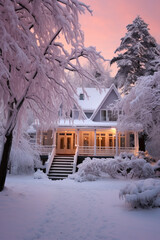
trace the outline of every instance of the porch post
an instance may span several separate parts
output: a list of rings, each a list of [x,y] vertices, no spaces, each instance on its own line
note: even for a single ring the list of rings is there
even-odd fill
[[[79,129],[77,129],[77,146],[79,146]]]
[[[56,133],[57,133],[56,129],[54,129],[53,136],[53,146],[55,149],[56,145]]]
[[[79,129],[77,129],[77,147],[79,150]],[[78,150],[77,153],[78,155]]]
[[[40,129],[40,145],[42,145],[42,140],[43,134],[42,136],[42,131]]]
[[[138,136],[138,132],[136,132],[134,133],[135,143],[135,154],[136,156],[139,150],[139,145]]]
[[[94,156],[96,156],[96,129],[94,129]]]
[[[37,129],[36,127],[36,134],[35,139],[36,137],[35,142],[35,148],[37,149],[38,142],[37,139],[38,141]]]
[[[116,156],[118,156],[118,130],[116,128]]]

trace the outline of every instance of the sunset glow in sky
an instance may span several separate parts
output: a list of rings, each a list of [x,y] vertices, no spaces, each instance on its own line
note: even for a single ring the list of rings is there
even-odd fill
[[[84,0],[83,2],[88,5],[90,5],[93,12],[93,17],[88,13],[80,17],[80,23],[85,35],[85,46],[95,46],[97,50],[101,52],[105,59],[110,59],[114,56],[114,52],[120,44],[120,39],[125,36],[125,34],[127,31],[126,26],[132,23],[133,21],[138,15],[149,25],[150,33],[156,40],[160,45],[160,0]]]

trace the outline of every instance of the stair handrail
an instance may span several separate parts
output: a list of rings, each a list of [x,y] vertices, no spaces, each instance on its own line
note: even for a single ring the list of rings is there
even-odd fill
[[[77,144],[76,149],[74,157],[73,168],[73,175],[76,171],[77,161],[78,157],[79,145],[78,146]]]
[[[46,174],[48,174],[53,160],[54,159],[55,153],[56,145],[53,145],[53,148],[51,153],[49,153],[48,158],[48,160],[46,162]]]

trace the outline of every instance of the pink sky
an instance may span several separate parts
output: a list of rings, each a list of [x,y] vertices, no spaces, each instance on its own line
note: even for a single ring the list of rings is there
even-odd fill
[[[120,44],[120,39],[124,36],[127,31],[126,26],[134,21],[137,15],[140,15],[145,22],[149,25],[150,32],[153,37],[155,37],[156,41],[160,44],[160,0],[83,0],[84,3],[91,6],[91,8],[93,11],[93,16],[90,16],[88,12],[83,16],[80,17],[80,23],[84,32],[85,36],[85,46],[90,46],[91,45],[96,47],[97,51],[101,51],[102,55],[107,59],[111,59],[114,55],[114,52]]]

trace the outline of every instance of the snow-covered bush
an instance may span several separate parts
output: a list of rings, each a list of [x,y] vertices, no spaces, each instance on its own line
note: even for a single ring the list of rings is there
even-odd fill
[[[10,156],[10,160],[9,164],[11,169],[10,170],[12,174],[30,174],[34,172],[34,168],[41,168],[42,164],[40,160],[39,154],[38,151],[31,146],[27,138],[23,136],[21,136],[20,140],[19,138],[18,146],[15,142],[13,145]]]
[[[154,170],[152,166],[144,159],[140,159],[134,156],[134,155],[124,153],[119,156],[114,158],[103,158],[99,159],[97,158],[93,158],[92,161],[89,157],[85,159],[82,163],[78,165],[78,172],[70,176],[70,178],[74,179],[81,182],[84,181],[90,181],[95,180],[100,177],[105,177],[109,175],[110,176],[114,178],[149,178],[154,176]]]
[[[159,160],[156,162],[157,163],[153,165],[153,168],[155,172],[155,175],[158,177],[160,177],[160,160]]]
[[[34,179],[48,179],[47,175],[41,170],[39,168],[34,174]]]
[[[154,179],[147,179],[145,180],[139,180],[138,182],[134,182],[125,186],[122,190],[121,188],[120,195],[119,193],[120,198],[125,198],[125,201],[134,208],[141,207],[141,208],[156,207],[160,207],[160,180]]]
[[[140,158],[144,158],[147,162],[151,163],[155,163],[156,161],[156,159],[149,154],[148,151],[143,152],[145,151],[139,151],[138,156]]]
[[[105,172],[104,173],[102,169],[105,169],[105,166],[107,162],[108,161],[110,160],[106,159],[99,159],[93,158],[91,161],[91,158],[87,157],[82,163],[77,166],[78,168],[78,172],[74,174],[70,175],[69,174],[69,178],[73,179],[79,182],[88,181],[93,181],[99,178],[100,177],[104,176]]]
[[[21,149],[17,148],[11,151],[10,159],[11,169],[11,173],[14,174],[29,174],[33,173],[34,170],[34,166],[33,157],[32,155],[28,153],[24,153]]]

